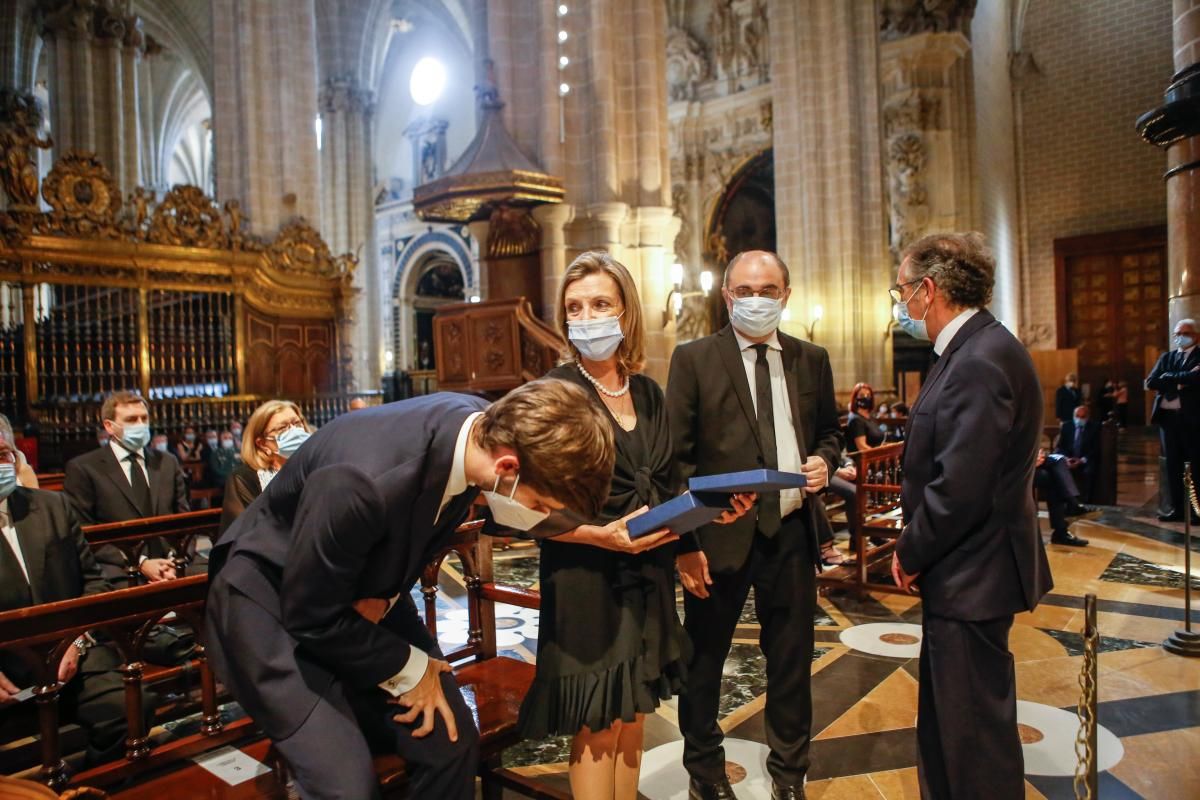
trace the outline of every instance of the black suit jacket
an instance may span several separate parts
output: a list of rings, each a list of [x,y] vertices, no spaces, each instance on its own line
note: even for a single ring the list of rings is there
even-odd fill
[[[1072,419],[1075,409],[1082,404],[1082,394],[1079,388],[1070,388],[1063,385],[1058,387],[1055,396],[1055,411],[1057,419],[1062,422]]]
[[[151,506],[143,509],[135,502],[131,487],[123,468],[109,446],[103,446],[81,455],[68,462],[65,470],[64,491],[74,504],[84,524],[108,523],[190,511],[186,478],[175,456],[148,449],[144,451],[151,497]]]
[[[930,372],[909,415],[903,466],[902,503],[905,526],[895,548],[906,573],[921,573],[919,584],[926,611],[937,616],[970,621],[987,620],[1033,608],[1052,585],[1032,494],[1032,484],[1042,425],[1042,394],[1032,361],[1023,345],[988,312],[980,311],[963,325]]]
[[[17,563],[10,557],[0,558],[0,611],[7,611],[39,604],[61,601],[108,591],[112,588],[103,578],[91,550],[83,536],[78,518],[69,501],[60,493],[17,487],[8,499],[8,506],[29,577],[28,584]],[[27,667],[13,654],[0,652],[0,670],[21,685],[32,678]],[[8,548],[7,542],[0,538],[0,548]]]
[[[1195,419],[1200,413],[1200,370],[1195,369],[1200,366],[1200,346],[1195,346],[1186,357],[1181,351],[1175,350],[1165,352],[1161,355],[1145,381],[1145,388],[1157,392],[1152,409],[1151,422],[1157,424],[1162,420],[1159,415],[1161,401],[1179,399],[1182,411]]]
[[[1082,457],[1087,459],[1087,468],[1092,469],[1097,466],[1100,458],[1100,423],[1094,420],[1089,419],[1082,430],[1082,439],[1080,443],[1080,451],[1077,455],[1075,446],[1076,428],[1073,422],[1062,424],[1056,445],[1055,452],[1068,457]]]
[[[239,700],[273,738],[282,738],[300,726],[335,677],[354,687],[369,689],[399,673],[409,659],[410,645],[390,616],[375,626],[352,609],[355,599],[403,596],[397,608],[411,609],[406,597],[428,561],[466,517],[478,490],[472,486],[452,500],[434,524],[450,473],[457,438],[466,417],[487,407],[487,401],[470,396],[442,393],[389,404],[341,416],[316,432],[227,530],[210,557],[210,627],[217,631],[208,654],[220,676],[233,675]],[[219,639],[234,622],[215,615],[212,594],[232,589],[254,601],[264,612],[253,632],[254,650],[224,654]]]
[[[727,326],[718,333],[677,346],[672,356],[666,393],[668,413],[678,465],[684,485],[689,477],[761,468],[764,463],[757,422],[743,360],[732,326]],[[842,442],[831,368],[826,350],[779,332],[779,338],[793,421],[802,458],[817,454],[825,459],[831,476],[841,460]],[[758,521],[753,512],[728,525],[708,525],[681,540],[681,551],[703,548],[712,571],[732,571],[742,566],[749,554]],[[812,515],[816,506],[807,496],[803,507],[808,531],[805,542],[781,542],[782,546],[805,546],[817,553],[816,526]]]

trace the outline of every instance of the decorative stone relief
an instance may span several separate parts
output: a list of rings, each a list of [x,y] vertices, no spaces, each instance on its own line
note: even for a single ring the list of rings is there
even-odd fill
[[[930,211],[924,173],[927,162],[927,154],[924,139],[918,132],[910,131],[891,138],[888,145],[887,155],[890,201],[890,239],[893,256],[898,259],[900,253],[923,233],[930,220]]]
[[[348,75],[328,78],[320,89],[318,100],[318,108],[321,113],[345,112],[372,114],[374,110],[374,95],[370,90],[360,88],[356,80]]]
[[[765,0],[716,0],[708,22],[709,43],[712,53],[714,77],[727,82],[730,92],[768,81],[770,63]]]
[[[880,11],[880,37],[884,42],[899,39],[915,34],[930,32],[961,32],[969,35],[969,24],[974,12],[977,0],[882,0]]]
[[[666,48],[667,56],[666,68],[670,101],[693,101],[697,99],[697,87],[701,82],[709,77],[709,68],[703,48],[691,35],[681,28],[672,27],[668,32]]]
[[[5,88],[0,93],[0,153],[5,153],[5,159],[0,165],[0,178],[11,208],[33,211],[37,211],[38,177],[35,149],[48,149],[53,145],[50,138],[41,138],[38,132],[41,126],[42,116],[37,100],[33,94]]]

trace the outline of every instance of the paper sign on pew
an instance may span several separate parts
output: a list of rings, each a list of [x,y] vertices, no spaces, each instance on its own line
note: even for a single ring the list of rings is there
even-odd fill
[[[229,785],[236,785],[273,772],[270,768],[234,747],[227,746],[191,759],[197,764]]]

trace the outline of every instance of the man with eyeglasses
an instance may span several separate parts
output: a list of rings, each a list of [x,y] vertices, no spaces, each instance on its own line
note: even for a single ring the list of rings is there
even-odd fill
[[[923,637],[919,672],[918,769],[922,798],[1024,798],[1024,769],[1017,727],[1014,662],[1007,643],[1015,613],[1032,610],[1052,585],[1032,493],[1043,415],[1041,388],[1030,356],[1022,344],[986,310],[994,285],[994,262],[979,233],[929,235],[905,250],[893,294],[894,314],[901,328],[916,338],[932,340],[936,359],[910,412],[903,463],[902,500],[904,527],[896,545],[891,571],[903,589],[921,588]]]
[[[16,483],[16,451],[7,431],[0,436],[0,612],[8,611],[111,591],[81,531],[79,520],[67,498],[62,493],[23,488]],[[63,683],[61,708],[80,723],[87,735],[87,764],[94,765],[121,755],[127,728],[124,715],[124,691],[118,654],[109,647],[95,645],[83,635],[64,651],[53,678]],[[39,677],[17,653],[0,650],[0,721],[27,697],[21,691],[39,681]]]
[[[681,539],[677,565],[685,590],[685,625],[695,650],[688,664],[688,691],[680,697],[680,728],[685,740],[683,761],[690,777],[689,796],[693,800],[732,800],[734,793],[725,775],[723,735],[718,718],[723,666],[750,587],[754,586],[762,649],[767,658],[766,738],[771,751],[767,761],[775,800],[803,798],[808,765],[812,710],[810,665],[814,641],[815,579],[819,558],[817,517],[819,502],[807,495],[822,490],[841,461],[842,443],[830,364],[826,350],[778,331],[782,313],[791,293],[788,268],[775,253],[751,250],[737,255],[727,267],[722,293],[730,313],[730,325],[713,335],[678,346],[673,354],[666,396],[676,456],[684,477],[766,468],[806,474],[807,489],[761,494],[754,512],[728,525],[709,525]]]

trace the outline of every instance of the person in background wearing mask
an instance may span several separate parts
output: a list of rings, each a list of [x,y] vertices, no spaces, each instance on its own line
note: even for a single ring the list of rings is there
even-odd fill
[[[208,466],[215,485],[224,486],[242,457],[237,449],[235,440],[231,432],[223,431],[219,436],[219,447],[210,454]]]
[[[164,453],[168,452],[169,446],[168,437],[164,434],[159,433],[152,436],[150,445],[151,449],[160,453]]]
[[[867,382],[854,385],[851,394],[845,435],[847,452],[854,453],[883,445],[886,438],[885,423],[873,420],[871,414],[874,407],[874,395],[872,387]],[[830,480],[829,490],[845,500],[852,553],[857,532],[858,515],[854,511],[857,507],[856,467],[852,460],[838,468]],[[821,558],[824,563],[831,566],[845,563],[846,559],[837,549],[832,539],[822,542]]]
[[[139,395],[125,390],[107,395],[100,411],[104,427],[110,439],[109,445],[78,456],[67,463],[65,468],[64,491],[71,500],[84,524],[108,523],[190,511],[185,475],[174,455],[147,448],[151,440],[148,403]],[[148,542],[139,566],[142,575],[151,582],[176,578],[166,541],[155,539]],[[107,578],[118,581],[124,578],[126,559],[119,549],[110,545],[98,548],[96,555]]]
[[[1123,429],[1127,426],[1129,397],[1128,384],[1127,380],[1118,380],[1117,387],[1114,396],[1114,407],[1119,428]]]
[[[1065,376],[1064,384],[1057,388],[1055,396],[1055,412],[1060,424],[1071,424],[1074,409],[1082,403],[1082,393],[1078,385],[1076,373],[1070,373]]]
[[[766,762],[776,800],[804,798],[803,780],[808,769],[812,713],[810,662],[813,647],[820,508],[807,495],[821,491],[841,459],[842,445],[832,372],[826,350],[777,330],[791,292],[788,268],[775,253],[749,250],[734,257],[726,268],[722,292],[732,323],[717,333],[676,347],[672,357],[666,396],[674,448],[684,482],[690,477],[764,468],[807,475],[807,489],[761,494],[756,511],[723,526],[708,525],[680,539],[677,567],[685,590],[685,627],[694,645],[688,666],[688,689],[680,698],[679,722],[684,741],[683,763],[690,776],[689,796],[697,800],[732,799],[718,717],[724,664],[751,585],[761,626],[760,641],[767,663],[766,740],[771,750]]]
[[[235,421],[227,428],[234,438],[236,448],[241,449],[243,438],[243,428],[240,422]]]
[[[104,448],[109,446],[110,437],[105,427],[101,427],[96,430],[96,435],[97,447]]]
[[[185,427],[182,435],[178,441],[176,447],[176,456],[180,462],[195,461],[201,459],[201,447],[197,439],[196,429],[190,425]]]
[[[227,478],[217,540],[241,513],[262,493],[286,462],[310,436],[311,431],[298,406],[286,400],[271,400],[260,405],[248,420],[241,450],[241,458]]]
[[[539,380],[522,385],[492,404],[473,396],[440,392],[338,417],[321,428],[288,461],[263,492],[230,527],[211,553],[205,644],[214,671],[289,762],[301,797],[379,798],[371,750],[397,753],[404,758],[412,797],[445,800],[473,800],[479,737],[471,712],[409,594],[430,558],[448,543],[481,493],[497,526],[525,532],[547,519],[551,511],[566,509],[588,520],[597,516],[608,496],[615,456],[611,423],[581,388],[562,381]]]
[[[14,449],[16,460],[15,466],[18,484],[27,489],[39,489],[39,484],[36,472],[28,463],[23,452],[19,449]],[[0,437],[15,445],[16,439],[11,423],[6,415],[0,413]]]
[[[1060,431],[1055,452],[1065,457],[1067,465],[1073,475],[1074,481],[1084,502],[1091,502],[1091,495],[1100,458],[1100,423],[1091,420],[1088,407],[1082,405],[1075,409],[1071,422],[1063,425]]]
[[[635,799],[642,755],[644,717],[682,689],[689,644],[676,612],[674,566],[676,535],[664,528],[631,542],[626,527],[627,520],[679,494],[663,394],[655,382],[640,373],[644,363],[642,308],[635,283],[626,268],[606,253],[593,250],[577,257],[564,274],[558,305],[558,327],[568,343],[564,362],[545,376],[577,384],[607,420],[616,443],[616,460],[610,493],[599,516],[565,534],[541,541],[540,573],[542,604],[536,678],[522,705],[518,726],[523,738],[540,739],[553,735],[573,736],[568,774],[572,796],[581,800]],[[750,507],[750,499],[740,496],[734,501],[741,514]]]
[[[1158,519],[1169,522],[1182,522],[1187,505],[1186,495],[1183,489],[1183,464],[1191,461],[1194,482],[1200,483],[1195,473],[1200,472],[1200,348],[1196,347],[1197,337],[1195,320],[1182,318],[1175,326],[1172,343],[1174,348],[1162,354],[1145,380],[1145,389],[1157,391],[1150,421],[1159,426],[1162,451],[1168,468],[1170,508],[1162,508]],[[1193,509],[1192,524],[1200,524]]]
[[[994,286],[995,262],[978,233],[929,235],[904,250],[896,284],[890,290],[899,327],[915,339],[932,340],[936,359],[911,410],[904,454],[901,499],[904,526],[895,546],[891,570],[899,588],[920,587],[923,637],[920,655],[917,733],[920,795],[927,800],[970,798],[1017,800],[1025,797],[1022,745],[1018,732],[1014,661],[1008,646],[1015,613],[1034,609],[1052,583],[1031,490],[1043,420],[1043,395],[1031,357],[1022,343],[986,310]]]
[[[1076,547],[1088,546],[1089,541],[1074,535],[1069,529],[1068,517],[1084,515],[1088,510],[1080,501],[1079,492],[1071,473],[1067,458],[1060,454],[1046,454],[1044,449],[1039,449],[1035,464],[1034,487],[1038,490],[1039,500],[1046,502],[1052,532],[1051,543]]]

